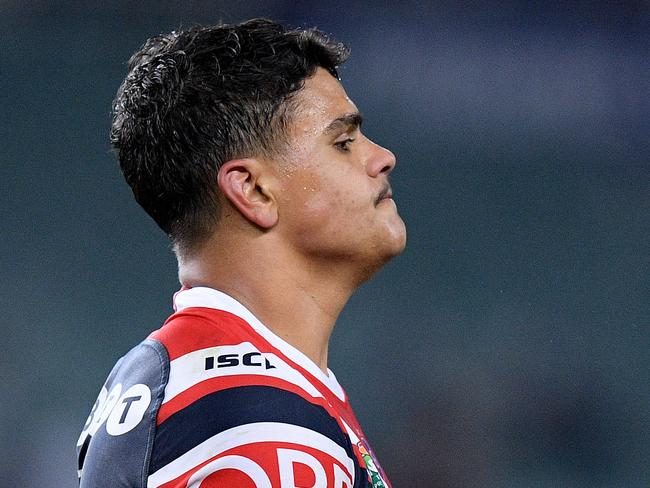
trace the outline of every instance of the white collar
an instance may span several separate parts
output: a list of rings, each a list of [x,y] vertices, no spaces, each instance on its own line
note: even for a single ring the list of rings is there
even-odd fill
[[[179,311],[185,308],[196,307],[203,307],[226,311],[235,315],[246,321],[254,330],[275,347],[281,351],[290,359],[305,369],[322,383],[341,400],[345,401],[345,393],[331,370],[326,374],[310,359],[302,352],[278,336],[267,327],[242,304],[230,296],[218,290],[206,287],[197,287],[188,289],[183,289],[174,295],[174,310]]]

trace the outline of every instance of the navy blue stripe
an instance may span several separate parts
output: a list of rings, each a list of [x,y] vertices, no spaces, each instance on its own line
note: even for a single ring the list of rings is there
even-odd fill
[[[241,425],[258,422],[272,422],[285,423],[307,428],[320,433],[329,438],[345,449],[351,459],[356,461],[348,435],[342,431],[335,419],[322,407],[309,402],[297,394],[276,388],[264,386],[244,386],[220,391],[207,395],[171,416],[158,427],[155,438],[149,473],[155,472],[194,447],[211,437],[223,431]]]

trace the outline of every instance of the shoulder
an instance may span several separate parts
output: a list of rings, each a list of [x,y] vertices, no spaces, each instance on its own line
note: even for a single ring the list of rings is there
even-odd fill
[[[174,314],[163,327],[124,356],[111,372],[87,421],[78,443],[81,487],[161,487],[192,486],[208,478],[222,486],[248,486],[252,478],[258,486],[313,486],[353,487],[359,478],[359,467],[348,435],[340,417],[306,375],[256,333],[240,318],[227,312],[197,309]]]
[[[151,450],[157,412],[162,401],[169,371],[169,363],[166,350],[158,341],[147,339],[132,349],[118,361],[102,387],[77,443],[78,466],[81,486],[101,487],[106,486],[146,486],[146,475]],[[119,485],[105,475],[119,465],[120,477],[126,485]]]

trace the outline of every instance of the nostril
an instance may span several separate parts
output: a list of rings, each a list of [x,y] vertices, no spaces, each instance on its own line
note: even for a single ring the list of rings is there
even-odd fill
[[[371,141],[372,149],[368,154],[369,158],[367,161],[368,167],[367,167],[369,175],[376,176],[382,174],[388,175],[392,171],[396,164],[396,159],[394,154],[389,150]]]
[[[387,174],[391,172],[394,168],[396,164],[396,160],[395,156],[390,150],[386,149],[383,150],[386,152],[386,159],[384,163],[384,165],[381,171],[382,172]]]

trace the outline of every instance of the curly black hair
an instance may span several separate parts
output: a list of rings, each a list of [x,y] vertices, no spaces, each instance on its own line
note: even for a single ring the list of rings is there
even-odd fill
[[[338,78],[336,68],[349,57],[349,48],[315,29],[291,29],[267,19],[254,19],[240,24],[196,27],[151,38],[129,59],[128,72],[114,99],[111,138],[122,171],[137,201],[170,238],[177,252],[192,249],[208,237],[216,225],[218,200],[217,173],[223,163],[236,158],[277,154],[282,145],[291,110],[290,98],[320,66]]]

